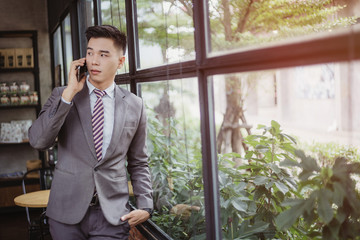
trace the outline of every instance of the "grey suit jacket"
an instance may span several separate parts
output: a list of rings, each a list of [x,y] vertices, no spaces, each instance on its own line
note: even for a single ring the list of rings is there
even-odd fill
[[[145,109],[142,99],[118,86],[115,87],[115,95],[114,128],[110,144],[103,159],[99,163],[97,160],[93,141],[89,95],[86,83],[83,89],[75,96],[71,105],[64,103],[61,98],[64,87],[54,89],[52,94],[43,107],[38,117],[29,130],[30,145],[37,149],[46,149],[54,144],[56,137],[58,137],[58,160],[55,169],[47,211],[47,216],[57,221],[68,224],[77,224],[82,220],[89,206],[95,187],[98,193],[100,204],[104,215],[108,222],[114,225],[122,224],[120,217],[130,212],[128,204],[129,194],[128,189],[126,167],[130,175],[136,202],[138,208],[153,208],[151,180],[148,166],[146,148],[146,118]]]

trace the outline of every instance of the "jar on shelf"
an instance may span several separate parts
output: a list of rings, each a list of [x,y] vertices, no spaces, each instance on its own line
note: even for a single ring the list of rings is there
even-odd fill
[[[38,102],[38,96],[36,91],[35,91],[31,93],[30,96],[30,103],[33,104],[37,104]]]
[[[20,85],[20,91],[23,93],[25,93],[29,91],[30,87],[30,85],[25,82],[22,82]]]
[[[27,95],[29,94],[23,93],[20,98],[20,104],[25,105],[30,103],[30,97]]]
[[[5,94],[9,93],[9,88],[6,83],[1,83],[0,88],[0,90],[1,94]]]
[[[18,105],[20,103],[20,99],[18,95],[16,94],[12,94],[14,95],[11,95],[10,99],[11,105]]]
[[[10,104],[10,100],[8,96],[4,94],[5,95],[2,95],[0,99],[1,105],[9,105]]]
[[[10,92],[13,93],[14,93],[18,92],[19,88],[19,87],[16,82],[13,82],[10,86]]]

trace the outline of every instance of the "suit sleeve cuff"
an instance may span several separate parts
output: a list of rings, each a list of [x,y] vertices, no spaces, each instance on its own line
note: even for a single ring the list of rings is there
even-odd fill
[[[151,208],[141,208],[141,210],[147,211],[149,213],[150,217],[151,218],[153,214],[153,209]]]
[[[67,104],[72,105],[72,102],[66,101],[62,96],[61,98],[62,102],[66,103]]]

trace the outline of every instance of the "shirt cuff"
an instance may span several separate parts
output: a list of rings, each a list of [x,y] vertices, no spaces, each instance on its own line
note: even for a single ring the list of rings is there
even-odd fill
[[[62,96],[61,98],[62,102],[63,102],[70,105],[72,104],[72,102],[66,101]]]

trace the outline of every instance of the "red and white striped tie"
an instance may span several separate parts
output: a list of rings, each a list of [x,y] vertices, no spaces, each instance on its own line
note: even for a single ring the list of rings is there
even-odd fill
[[[94,89],[94,93],[96,94],[97,98],[94,108],[92,118],[93,135],[96,154],[98,161],[102,161],[102,153],[103,137],[104,117],[104,111],[102,98],[106,93],[105,91],[97,90],[99,89]]]

